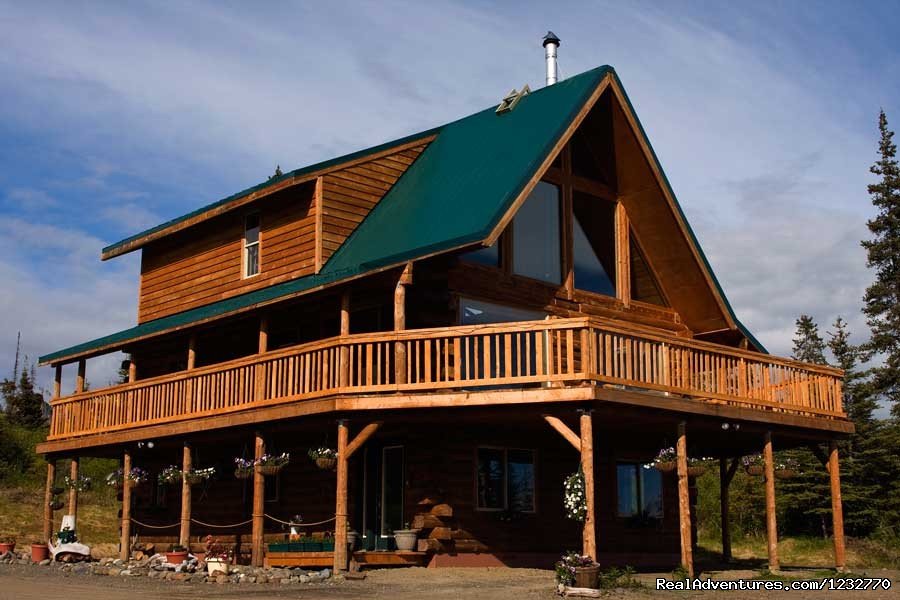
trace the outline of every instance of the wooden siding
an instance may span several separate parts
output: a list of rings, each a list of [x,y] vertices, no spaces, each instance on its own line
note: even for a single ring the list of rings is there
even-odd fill
[[[322,191],[323,207],[321,224],[322,238],[322,265],[356,228],[425,148],[427,143],[394,154],[329,173],[323,177],[323,187]]]
[[[313,185],[301,185],[272,196],[259,206],[228,214],[150,245],[143,250],[140,289],[138,322],[144,322],[221,300],[287,280],[312,274],[314,270],[315,242],[315,209]],[[242,254],[244,215],[258,211],[261,219],[260,244],[260,272],[256,277],[242,278]]]

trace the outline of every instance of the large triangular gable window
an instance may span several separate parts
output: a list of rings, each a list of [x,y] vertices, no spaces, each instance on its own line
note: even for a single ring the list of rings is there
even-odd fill
[[[574,267],[574,284],[577,289],[615,297],[615,204],[576,190],[573,195],[574,226],[573,231]]]

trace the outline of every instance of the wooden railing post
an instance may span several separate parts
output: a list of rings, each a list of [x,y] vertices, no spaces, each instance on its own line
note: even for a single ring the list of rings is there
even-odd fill
[[[42,542],[48,543],[53,533],[53,507],[52,509],[53,496],[52,491],[55,483],[56,461],[48,458],[47,463],[47,471],[46,484],[44,498],[43,517]]]
[[[339,386],[344,387],[348,386],[350,381],[350,350],[348,342],[345,338],[350,334],[350,295],[349,291],[344,291],[341,296],[340,321],[340,330],[341,342],[339,358]]]
[[[412,284],[412,263],[407,263],[396,284],[394,294],[394,331],[404,331],[406,328],[406,286]],[[407,383],[407,358],[406,342],[402,340],[394,341],[395,379],[395,384],[403,384]]]
[[[829,444],[828,470],[830,478],[830,484],[833,524],[833,539],[836,570],[845,571],[845,547],[842,502],[840,484],[839,459],[837,442],[832,439]]]
[[[132,488],[128,480],[132,467],[132,459],[130,450],[125,450],[123,458],[123,478],[120,541],[120,560],[127,561],[130,557],[130,532],[131,516],[130,518]]]
[[[777,545],[777,533],[776,510],[774,475],[774,461],[771,431],[767,431],[764,436],[764,467],[766,511],[767,541],[769,568],[770,572],[777,572],[780,568]]]
[[[264,513],[265,479],[258,465],[254,470],[253,479],[252,518],[251,549],[251,565],[257,567],[262,567],[264,560]],[[264,437],[258,431],[255,435],[255,460],[259,460],[266,453]]]
[[[677,428],[677,442],[676,446],[678,490],[681,557],[682,567],[686,570],[690,578],[694,577],[692,550],[692,529],[690,511],[690,501],[687,448],[686,433],[686,422],[680,421]]]
[[[192,493],[191,486],[186,477],[182,477],[181,502],[181,516],[180,523],[179,544],[185,547],[189,547],[190,539],[192,505]],[[190,443],[184,442],[182,450],[182,472],[186,474],[190,472],[192,468],[192,457]]]

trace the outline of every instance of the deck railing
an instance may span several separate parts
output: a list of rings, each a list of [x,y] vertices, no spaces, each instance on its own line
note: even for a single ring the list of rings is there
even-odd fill
[[[844,416],[841,405],[841,371],[707,343],[654,334],[595,319],[578,318],[400,331],[331,338],[178,373],[54,399],[49,440],[59,439],[167,423],[340,394],[513,388],[527,386],[558,386],[594,382],[630,389],[651,390],[707,401],[832,418]]]

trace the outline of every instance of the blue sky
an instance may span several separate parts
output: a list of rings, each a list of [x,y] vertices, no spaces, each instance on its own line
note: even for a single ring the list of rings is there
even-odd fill
[[[900,46],[895,37],[900,7],[891,3],[554,2],[384,2],[279,3],[203,2],[181,3],[0,3],[0,214],[0,373],[12,363],[16,331],[23,331],[23,350],[33,357],[135,324],[138,255],[99,262],[100,247],[263,180],[279,163],[285,171],[446,122],[496,103],[511,87],[543,85],[542,35],[550,28],[561,37],[560,70],[566,77],[604,63],[616,66],[685,211],[740,318],[774,353],[789,354],[794,318],[803,311],[814,315],[824,328],[839,314],[847,318],[860,340],[864,332],[860,298],[870,278],[859,243],[872,210],[865,190],[875,153],[877,111],[883,106],[896,129],[900,126]],[[117,358],[89,362],[88,376],[95,386],[107,383]]]

